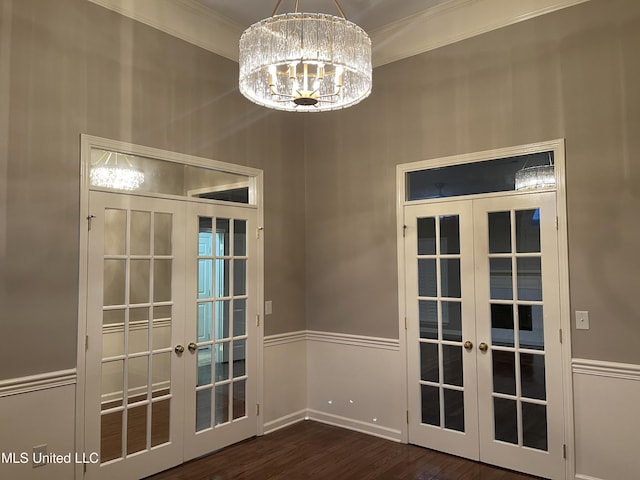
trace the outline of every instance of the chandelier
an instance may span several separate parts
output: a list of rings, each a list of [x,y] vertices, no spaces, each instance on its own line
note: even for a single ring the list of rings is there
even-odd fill
[[[515,190],[525,190],[554,187],[556,185],[554,167],[553,165],[544,165],[540,166],[536,166],[526,167],[516,172],[515,177]]]
[[[135,190],[139,188],[144,181],[144,174],[141,170],[134,167],[128,155],[116,152],[107,152],[105,151],[97,162],[90,170],[90,181],[91,185],[95,186],[121,190]]]
[[[341,109],[358,103],[370,94],[372,82],[371,40],[363,29],[347,20],[341,7],[336,0],[334,2],[341,16],[317,13],[298,13],[298,0],[296,0],[294,13],[276,14],[282,0],[278,1],[271,16],[252,25],[241,35],[239,46],[239,91],[250,100],[260,105],[279,110],[305,112],[314,112]]]

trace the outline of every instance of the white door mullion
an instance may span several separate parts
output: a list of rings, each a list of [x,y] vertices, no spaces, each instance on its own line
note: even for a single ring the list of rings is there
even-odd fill
[[[513,346],[515,377],[515,386],[517,438],[519,448],[523,446],[523,430],[522,397],[520,357],[519,352],[519,337],[518,302],[519,298],[518,293],[518,277],[516,215],[516,210],[511,208],[510,214],[511,258],[512,256],[512,291],[513,324],[514,346]]]

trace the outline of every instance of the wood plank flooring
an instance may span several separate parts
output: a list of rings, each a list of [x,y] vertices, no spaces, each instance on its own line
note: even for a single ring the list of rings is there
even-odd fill
[[[532,480],[537,478],[497,468],[411,445],[402,444],[359,433],[311,421],[304,421],[261,437],[253,438],[148,478],[152,480],[302,480],[310,479],[327,480],[415,479],[420,480]]]

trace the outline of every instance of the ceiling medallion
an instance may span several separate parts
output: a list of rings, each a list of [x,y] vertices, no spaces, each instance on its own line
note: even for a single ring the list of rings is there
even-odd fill
[[[239,45],[240,76],[239,81],[240,92],[251,101],[269,108],[280,110],[302,112],[315,112],[342,109],[356,104],[370,95],[372,84],[371,40],[363,29],[347,20],[338,2],[333,0],[341,16],[318,13],[298,13],[298,0],[296,0],[295,13],[277,14],[281,0],[279,0],[271,16],[252,25],[242,34]]]

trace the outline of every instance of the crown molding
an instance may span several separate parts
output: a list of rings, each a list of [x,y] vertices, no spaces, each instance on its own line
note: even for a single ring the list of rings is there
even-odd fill
[[[390,63],[513,24],[585,2],[590,0],[452,0],[436,8],[425,11],[369,32],[373,46],[373,63],[375,67]]]
[[[506,26],[589,1],[588,0],[451,0],[433,8],[369,32],[373,46],[373,65],[376,67],[422,53]],[[158,29],[207,50],[237,62],[238,58],[238,43],[244,27],[192,0],[157,0],[149,3],[136,0],[87,0],[93,3]]]
[[[157,0],[153,1],[125,0],[87,0],[93,3],[150,26],[195,45],[219,55],[237,62],[238,58],[238,43],[244,27],[192,0]]]

